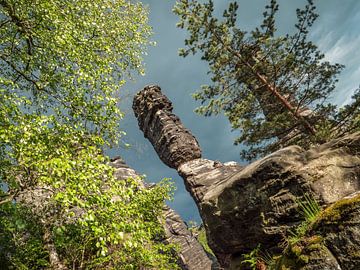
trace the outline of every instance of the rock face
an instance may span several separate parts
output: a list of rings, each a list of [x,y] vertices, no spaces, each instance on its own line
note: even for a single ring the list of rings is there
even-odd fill
[[[360,194],[359,192],[340,200],[326,208],[321,214],[319,218],[314,225],[312,231],[324,237],[324,244],[331,252],[341,267],[341,269],[360,269]]]
[[[151,86],[143,88],[145,89],[138,94],[134,100],[133,108],[136,116],[139,122],[140,129],[144,132],[145,137],[149,139],[158,153],[161,160],[170,167],[176,168],[184,162],[192,160],[201,156],[201,151],[197,141],[193,135],[188,130],[184,128],[177,116],[171,113],[172,109],[172,104],[166,96],[162,95],[160,88]]]
[[[297,265],[294,269],[360,269],[360,236],[359,232],[360,202],[358,191],[360,190],[360,133],[352,134],[306,151],[297,146],[289,146],[244,167],[232,162],[222,163],[201,158],[201,150],[196,140],[172,112],[172,103],[162,94],[159,86],[147,86],[135,96],[133,106],[140,128],[151,142],[164,163],[177,170],[182,177],[188,190],[196,202],[206,230],[209,244],[223,267],[230,269],[241,269],[240,260],[241,254],[250,252],[260,244],[262,248],[273,254],[283,254],[280,264],[285,267],[290,263]],[[307,238],[302,240],[302,245],[297,248],[307,253],[302,256],[304,263],[299,263],[292,253],[283,251],[282,244],[289,232],[295,230],[304,219],[299,208],[299,202],[304,201],[306,196],[314,198],[322,208],[331,213],[330,208],[340,204],[345,215],[338,214],[330,223],[325,219],[315,227],[309,227],[306,237],[318,236],[322,239],[318,249],[313,250],[307,247]],[[347,196],[353,196],[350,202]]]
[[[173,210],[165,206],[164,211],[165,222],[164,227],[166,237],[165,241],[172,244],[176,244],[180,249],[177,251],[178,263],[183,270],[205,270],[212,269],[213,262],[208,256],[206,252],[196,238],[187,228],[186,224],[182,220],[180,216]],[[135,171],[126,165],[122,159],[118,158],[112,160],[111,164],[115,169],[115,177],[120,180],[125,179],[130,177],[135,179],[140,177]],[[146,188],[146,184],[144,184],[144,188]]]
[[[201,269],[199,270],[211,269],[215,268],[215,263],[208,256],[201,245],[198,241],[187,228],[186,224],[182,220],[180,216],[173,210],[169,208],[164,209],[166,223],[165,224],[165,232],[167,237],[166,241],[173,244],[177,244],[180,248],[178,254],[179,260],[179,264],[182,269],[194,270]]]

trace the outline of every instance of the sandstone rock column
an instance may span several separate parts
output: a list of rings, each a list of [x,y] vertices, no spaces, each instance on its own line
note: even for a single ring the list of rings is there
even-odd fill
[[[160,88],[157,86],[148,86],[134,98],[133,108],[139,124],[140,129],[143,131],[145,137],[148,138],[153,145],[161,160],[170,167],[176,169],[182,163],[201,157],[201,150],[195,137],[186,129],[185,129],[180,120],[176,115],[172,114],[172,104],[168,98],[162,94]]]
[[[133,109],[140,128],[152,144],[161,160],[170,167],[176,169],[185,181],[185,186],[199,206],[208,187],[216,183],[221,181],[239,170],[240,166],[236,163],[222,164],[222,163],[201,158],[201,149],[195,137],[183,125],[178,117],[172,113],[173,108],[170,100],[164,95],[163,95],[159,86],[150,85],[146,87],[134,97]]]
[[[355,196],[360,189],[360,133],[354,133],[306,151],[298,146],[290,146],[273,153],[244,167],[234,162],[222,163],[201,158],[201,152],[198,142],[182,124],[178,117],[172,113],[172,103],[162,94],[159,86],[147,86],[135,96],[133,106],[140,128],[153,145],[161,160],[171,168],[175,168],[184,179],[185,185],[197,204],[207,233],[209,244],[222,265],[230,269],[240,261],[241,254],[250,252],[259,244],[266,250],[274,254],[282,252],[281,245],[289,232],[299,226],[304,219],[301,213],[299,203],[309,196],[313,198],[324,208],[340,203],[348,196]],[[325,265],[331,261],[330,265],[339,265],[338,269],[360,269],[360,261],[355,258],[360,252],[339,252],[340,241],[335,232],[335,226],[328,226],[326,233],[324,224],[312,232],[321,236],[325,252],[316,252],[305,269],[330,269]],[[359,208],[360,194],[347,205],[352,215],[345,216],[355,224],[340,228],[346,230],[340,235],[349,235],[356,240],[348,242],[347,250],[360,250],[360,231],[356,216]],[[338,215],[334,219],[336,224],[343,224],[345,219]],[[353,265],[349,268],[345,265]]]

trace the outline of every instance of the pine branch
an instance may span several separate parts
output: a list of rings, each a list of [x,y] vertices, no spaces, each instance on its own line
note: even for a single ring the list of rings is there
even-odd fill
[[[221,43],[223,47],[224,48],[238,58],[243,64],[249,68],[249,69],[258,80],[265,85],[266,89],[272,93],[284,106],[287,110],[289,110],[296,119],[301,121],[306,129],[313,135],[315,135],[316,131],[314,127],[302,116],[298,113],[294,107],[288,102],[286,98],[281,95],[277,88],[272,86],[269,82],[268,79],[255,70],[253,65],[251,65],[248,61],[244,60],[242,55],[236,51],[235,51],[224,42],[216,33],[216,31],[212,32],[217,41]],[[252,58],[255,62],[259,60],[254,57],[253,55]]]

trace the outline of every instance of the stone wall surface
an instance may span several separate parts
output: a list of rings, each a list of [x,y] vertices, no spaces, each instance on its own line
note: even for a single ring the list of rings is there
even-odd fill
[[[313,148],[305,150],[297,146],[291,146],[275,152],[246,166],[241,166],[235,162],[223,163],[202,158],[200,146],[192,135],[181,123],[180,119],[172,113],[172,103],[162,94],[159,86],[147,86],[135,96],[133,107],[140,128],[153,145],[161,160],[170,167],[175,168],[184,180],[186,187],[196,202],[205,227],[209,244],[223,267],[230,269],[241,269],[240,259],[242,254],[251,251],[260,244],[263,249],[273,254],[283,254],[279,268],[292,263],[291,269],[360,269],[360,236],[359,232],[360,204],[359,194],[360,186],[360,133],[354,133]],[[282,244],[290,232],[295,230],[304,220],[299,204],[309,197],[313,198],[323,209],[323,213],[336,216],[324,218],[314,227],[310,227],[306,238],[300,241],[298,249],[303,250],[302,263],[290,252],[285,252]],[[322,240],[316,245],[322,248],[312,250],[309,246],[314,246],[309,239],[318,235]],[[328,209],[341,207],[341,215]],[[350,195],[353,199],[345,199]]]

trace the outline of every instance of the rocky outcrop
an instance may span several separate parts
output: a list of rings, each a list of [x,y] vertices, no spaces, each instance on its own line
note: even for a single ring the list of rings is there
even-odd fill
[[[349,196],[344,198],[332,204],[321,211],[317,219],[311,224],[309,224],[308,233],[295,243],[288,246],[276,262],[276,269],[309,269],[313,270],[332,269],[359,269],[360,263],[360,194],[357,192]]]
[[[183,178],[187,189],[195,200],[204,224],[210,246],[223,266],[230,269],[241,267],[238,263],[242,254],[251,251],[259,245],[272,254],[282,254],[282,264],[285,268],[293,254],[289,251],[283,250],[282,244],[290,231],[294,231],[304,220],[298,205],[307,196],[314,198],[321,207],[328,209],[341,202],[348,196],[355,196],[360,189],[360,133],[356,133],[313,148],[307,151],[297,146],[289,146],[244,167],[234,162],[222,163],[201,158],[201,150],[196,140],[172,112],[172,104],[162,93],[159,86],[147,86],[135,96],[133,108],[138,119],[140,128],[151,142],[163,162],[169,166],[176,169]],[[306,236],[302,241],[305,261],[301,265],[295,260],[295,265],[299,265],[300,269],[360,269],[358,258],[360,249],[359,237],[359,200],[354,200],[345,206],[349,215],[337,217],[333,224],[319,223],[318,227],[310,228]],[[307,249],[307,237],[321,236],[321,248],[316,250]]]
[[[165,221],[164,228],[166,239],[164,240],[168,243],[174,244],[179,248],[176,252],[178,263],[183,270],[205,270],[212,269],[213,262],[209,257],[204,249],[193,234],[188,230],[187,226],[176,212],[165,205],[163,213]],[[115,177],[120,180],[129,178],[138,179],[143,187],[146,188],[146,184],[141,179],[138,174],[134,170],[127,166],[121,158],[114,158],[110,164],[115,168]]]
[[[357,134],[307,151],[295,146],[289,147],[276,152],[245,167],[218,185],[212,185],[204,196],[200,204],[202,216],[212,234],[211,239],[216,243],[215,250],[227,254],[234,251],[239,252],[255,248],[259,242],[266,248],[275,248],[282,239],[286,232],[292,229],[302,221],[302,217],[299,213],[298,202],[304,200],[303,196],[310,193],[323,206],[333,203],[359,190],[360,157],[355,155],[352,151],[359,146],[360,136]],[[224,230],[230,232],[224,237]]]

